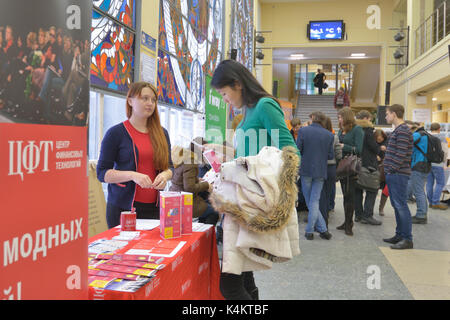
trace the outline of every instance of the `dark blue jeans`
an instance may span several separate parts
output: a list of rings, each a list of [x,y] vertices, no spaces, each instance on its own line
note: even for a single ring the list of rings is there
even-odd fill
[[[407,189],[409,178],[409,176],[397,174],[386,174],[386,183],[388,187],[389,191],[390,201],[395,211],[396,225],[396,235],[401,237],[402,239],[406,239],[412,241],[412,227],[411,214],[407,204]]]

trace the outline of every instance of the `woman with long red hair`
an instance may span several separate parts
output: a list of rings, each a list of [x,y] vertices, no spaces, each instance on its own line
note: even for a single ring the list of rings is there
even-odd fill
[[[161,126],[157,106],[157,92],[154,86],[146,82],[138,82],[131,85],[127,95],[126,104],[126,113],[128,120],[114,126],[107,131],[102,142],[99,160],[97,166],[97,176],[99,181],[108,183],[108,194],[106,215],[108,227],[111,228],[120,224],[120,216],[122,211],[129,211],[135,207],[138,219],[159,219],[159,208],[157,207],[158,191],[164,189],[167,183],[172,177],[172,164],[169,151],[171,147],[168,132]]]

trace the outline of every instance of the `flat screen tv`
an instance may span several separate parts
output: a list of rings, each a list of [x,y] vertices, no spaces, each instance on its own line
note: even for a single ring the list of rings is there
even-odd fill
[[[343,40],[345,32],[345,25],[343,20],[328,20],[326,21],[310,21],[307,28],[307,35],[309,40]]]

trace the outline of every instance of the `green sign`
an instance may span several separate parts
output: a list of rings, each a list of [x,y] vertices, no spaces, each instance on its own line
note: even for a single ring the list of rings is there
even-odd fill
[[[211,78],[210,76],[206,76],[205,110],[205,140],[211,143],[215,143],[220,144],[226,139],[226,105],[221,96],[217,91],[210,86]]]

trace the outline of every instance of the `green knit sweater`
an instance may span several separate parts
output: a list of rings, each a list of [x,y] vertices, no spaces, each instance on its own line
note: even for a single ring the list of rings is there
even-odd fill
[[[255,107],[246,107],[246,112],[245,116],[236,129],[235,140],[236,157],[243,157],[257,155],[262,148],[266,146],[274,146],[280,149],[286,146],[292,146],[297,149],[296,143],[286,125],[283,112],[279,105],[271,98],[261,98],[258,102]],[[299,157],[301,155],[297,150]]]

